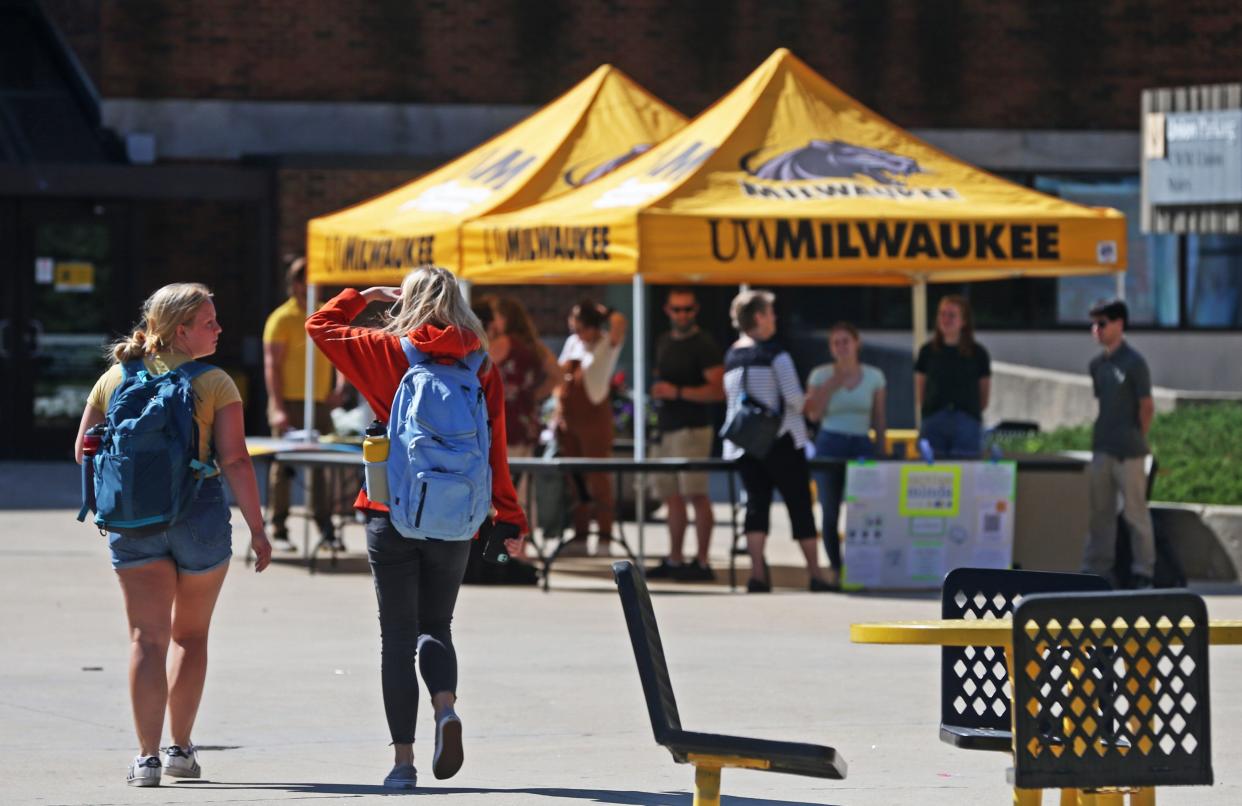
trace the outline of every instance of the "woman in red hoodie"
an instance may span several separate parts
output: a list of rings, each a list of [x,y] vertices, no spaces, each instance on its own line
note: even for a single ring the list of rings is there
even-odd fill
[[[450,625],[457,595],[467,564],[470,540],[438,541],[403,537],[393,526],[386,506],[369,500],[364,488],[354,505],[366,515],[369,559],[375,583],[381,624],[383,700],[395,753],[395,766],[383,783],[392,788],[416,787],[413,747],[418,698],[415,655],[435,711],[436,735],[433,772],[440,780],[456,773],[463,761],[461,721],[455,712],[457,665]],[[424,267],[407,274],[400,288],[376,287],[363,291],[345,290],[308,318],[306,328],[314,342],[340,372],[366,397],[378,419],[387,423],[394,398],[409,365],[400,340],[407,335],[419,351],[436,359],[461,359],[476,351],[487,351],[485,330],[464,300],[454,275],[445,268]],[[505,542],[510,555],[519,557],[528,528],[513,487],[507,461],[503,389],[499,371],[486,361],[479,373],[491,425],[492,504],[497,522],[516,526],[520,537]],[[350,323],[373,301],[391,304],[382,328],[350,327]]]

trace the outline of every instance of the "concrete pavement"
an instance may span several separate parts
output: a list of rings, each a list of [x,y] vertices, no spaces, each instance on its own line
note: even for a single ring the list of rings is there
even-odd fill
[[[127,642],[121,599],[102,538],[63,509],[0,511],[0,553],[7,583],[0,589],[0,804],[263,803],[297,800],[353,804],[391,796],[378,786],[391,764],[379,687],[378,633],[372,584],[365,572],[307,574],[301,567],[283,563],[258,576],[236,560],[214,621],[207,689],[195,732],[205,779],[142,791],[124,786],[125,767],[135,751],[126,684]],[[730,595],[721,587],[665,585],[654,600],[683,720],[688,729],[833,745],[850,764],[848,780],[836,782],[757,772],[725,770],[725,804],[996,804],[1009,802],[1004,755],[957,751],[938,741],[938,652],[935,648],[852,645],[847,630],[853,621],[936,617],[935,597],[920,595],[819,595],[789,591],[766,596]],[[456,778],[441,783],[430,776],[430,708],[420,713],[418,764],[425,774],[419,794],[454,804],[638,804],[690,806],[693,774],[653,742],[616,595],[606,578],[560,574],[550,595],[530,589],[464,587],[454,626],[461,666],[460,705],[467,738],[466,764]],[[1242,802],[1242,744],[1232,730],[1242,716],[1242,696],[1234,684],[1242,670],[1242,648],[1220,647],[1212,655],[1215,787],[1161,790],[1161,804],[1234,804]],[[1242,596],[1231,588],[1214,591],[1207,602],[1212,616],[1242,618]],[[770,558],[797,566],[796,550],[778,514]],[[666,538],[656,526],[648,531],[654,549]],[[360,549],[361,529],[351,529],[345,540]]]

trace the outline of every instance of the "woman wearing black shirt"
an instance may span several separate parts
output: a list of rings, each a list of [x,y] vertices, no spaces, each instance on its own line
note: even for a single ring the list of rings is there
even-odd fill
[[[922,416],[920,437],[927,440],[936,456],[955,458],[974,458],[981,453],[982,413],[988,404],[990,393],[990,358],[986,349],[974,339],[972,315],[968,300],[952,294],[941,299],[938,310],[935,336],[920,349],[915,365],[915,392]]]

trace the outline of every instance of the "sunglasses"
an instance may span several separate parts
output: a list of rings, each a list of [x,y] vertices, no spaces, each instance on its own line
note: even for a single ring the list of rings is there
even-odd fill
[[[682,306],[674,306],[670,305],[666,307],[669,313],[676,314],[693,313],[698,310],[698,305]]]
[[[1091,321],[1091,326],[1093,329],[1097,328],[1102,329],[1106,327],[1110,324],[1112,320],[1106,319],[1095,319]]]

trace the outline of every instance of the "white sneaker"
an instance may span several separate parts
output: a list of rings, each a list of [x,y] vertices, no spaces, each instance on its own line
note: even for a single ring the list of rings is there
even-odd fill
[[[201,778],[201,768],[197,759],[197,749],[192,745],[185,748],[175,745],[171,745],[164,750],[166,755],[164,766],[168,776],[179,778]]]
[[[158,754],[149,756],[137,756],[130,765],[127,777],[127,785],[141,787],[155,787],[160,785],[161,773],[161,763]]]

